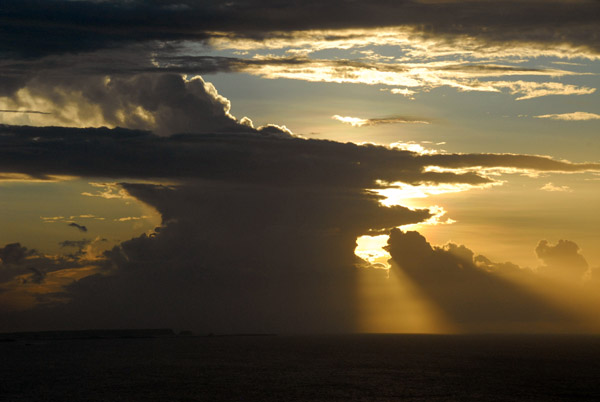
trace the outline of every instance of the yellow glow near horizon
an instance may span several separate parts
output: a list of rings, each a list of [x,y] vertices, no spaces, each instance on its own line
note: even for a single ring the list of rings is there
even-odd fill
[[[376,333],[453,333],[457,330],[443,315],[423,294],[400,269],[395,269],[388,274],[372,269],[360,269],[357,289],[359,317],[358,328],[359,332]]]

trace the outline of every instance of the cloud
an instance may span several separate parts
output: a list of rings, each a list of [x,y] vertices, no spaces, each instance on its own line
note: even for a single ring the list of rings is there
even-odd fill
[[[411,95],[417,90],[425,91],[445,86],[455,88],[461,91],[500,92],[506,90],[511,94],[520,96],[515,100],[522,100],[551,95],[583,95],[595,92],[595,88],[555,82],[517,81],[479,80],[483,78],[509,76],[557,76],[576,75],[577,73],[562,70],[522,68],[510,66],[448,62],[410,63],[384,63],[368,61],[341,59],[311,59],[304,57],[283,57],[265,56],[251,59],[242,59],[220,60],[223,64],[228,65],[227,70],[247,73],[269,79],[285,78],[316,82],[349,83],[371,85],[380,85],[406,87],[390,89],[392,93]],[[202,62],[207,58],[202,58]]]
[[[128,217],[122,217],[114,220],[119,222],[136,221],[148,218],[147,216],[140,216],[138,217],[132,216]]]
[[[116,182],[102,183],[94,182],[90,182],[89,185],[93,187],[100,188],[96,193],[86,192],[81,193],[81,195],[91,197],[97,197],[107,199],[125,199],[130,198],[129,194]],[[73,217],[70,218],[73,219]]]
[[[450,168],[510,166],[514,168],[566,171],[600,170],[598,163],[576,164],[538,156],[503,154],[426,154],[372,145],[345,144],[255,131],[160,136],[137,130],[0,126],[0,169],[45,174],[57,171],[75,173],[88,177],[126,177],[139,179],[147,183],[102,182],[95,184],[101,191],[133,197],[156,209],[162,215],[162,225],[152,233],[133,238],[92,259],[84,250],[90,246],[74,241],[62,243],[77,250],[62,257],[36,257],[39,264],[22,264],[12,270],[3,285],[6,306],[1,320],[14,329],[154,326],[191,327],[204,332],[271,331],[356,331],[359,310],[356,291],[358,267],[366,264],[355,256],[356,239],[364,234],[385,233],[395,227],[426,221],[439,212],[382,205],[383,197],[365,189],[386,187],[398,181],[415,184],[466,183],[479,186],[491,181],[474,173],[430,172],[424,168],[434,165]],[[462,290],[461,277],[475,286],[479,298],[486,292],[496,295],[476,308],[464,301],[446,303],[446,311],[468,330],[483,330],[539,317],[564,324],[569,319],[534,296],[499,279],[491,279],[472,263],[463,265],[476,279],[457,275],[431,297],[438,301]],[[389,252],[398,263],[404,260],[427,262],[427,254],[440,255],[457,270],[457,260],[447,251],[432,251],[419,242],[398,253],[392,239]],[[18,294],[30,300],[24,304],[7,304],[16,300]],[[508,310],[502,310],[500,301],[506,295],[510,300]],[[146,182],[160,179],[170,183],[161,185]],[[37,277],[29,265],[46,275]],[[514,314],[517,303],[527,306]],[[48,222],[65,218],[49,217]]]
[[[14,264],[19,264],[23,262],[25,258],[28,254],[27,248],[21,246],[19,242],[6,245],[0,249],[0,260],[3,265]]]
[[[595,92],[596,88],[585,87],[573,85],[564,84],[557,82],[544,82],[546,83],[528,82],[520,80],[512,82],[507,81],[491,82],[482,83],[482,85],[490,85],[491,87],[508,88],[511,94],[521,95],[515,100],[522,100],[531,99],[544,96],[557,95],[587,95]]]
[[[429,122],[421,119],[421,120],[409,117],[404,117],[398,116],[386,118],[378,118],[364,119],[356,117],[334,115],[331,119],[337,120],[343,123],[348,124],[354,127],[373,126],[377,125],[392,124],[410,123],[417,124],[429,124]]]
[[[61,221],[66,217],[62,216],[54,216],[52,217],[39,217],[46,223],[52,223]]]
[[[12,243],[0,248],[0,317],[20,317],[19,321],[26,318],[19,315],[25,312],[44,306],[57,306],[70,300],[64,292],[68,285],[83,277],[103,272],[106,268],[104,261],[96,259],[89,259],[90,254],[80,249],[76,252],[65,255],[46,255],[35,250],[22,246],[18,243]],[[63,242],[66,247],[89,247],[89,243],[67,242]]]
[[[580,252],[579,246],[574,242],[567,240],[560,240],[554,245],[549,244],[547,240],[541,240],[538,244],[535,250],[537,257],[545,263],[545,266],[540,267],[539,270],[544,273],[562,278],[570,278],[573,280],[582,280],[584,276],[588,271],[589,266],[587,262]]]
[[[161,135],[185,132],[210,132],[242,129],[230,112],[230,102],[219,94],[212,84],[203,81],[199,76],[186,80],[175,74],[139,74],[130,77],[84,76],[72,77],[68,80],[45,80],[41,77],[37,77],[28,82],[27,86],[5,100],[21,107],[42,105],[52,113],[40,117],[36,125],[56,125],[81,127],[98,126],[123,127],[152,130]]]
[[[527,268],[523,268],[511,263],[494,263],[484,256],[477,256],[467,247],[450,243],[443,247],[431,246],[419,232],[404,232],[395,228],[391,233],[386,249],[391,254],[392,270],[400,270],[410,278],[444,313],[447,318],[458,327],[459,331],[476,332],[497,332],[582,331],[585,326],[581,315],[569,309],[569,303],[558,304],[554,301],[547,299],[540,289],[550,285],[544,282],[544,277]],[[538,255],[547,262],[561,264],[575,262],[582,268],[582,257],[577,255],[570,241],[567,247],[557,246],[560,250],[548,246],[546,242],[540,242],[537,248]],[[569,288],[568,293],[572,298],[579,298],[582,289]]]
[[[310,3],[301,6],[252,0],[225,6],[191,2],[181,9],[180,3],[141,1],[123,3],[115,1],[92,2],[54,1],[41,4],[33,0],[8,0],[0,12],[2,57],[0,66],[0,107],[4,110],[42,111],[49,114],[13,113],[1,115],[3,123],[18,124],[97,126],[101,125],[151,129],[160,133],[188,131],[191,123],[198,132],[200,116],[195,120],[185,110],[183,98],[197,98],[191,103],[209,101],[202,92],[211,92],[197,83],[182,84],[148,78],[149,73],[168,73],[193,75],[223,72],[242,72],[266,78],[287,78],[318,82],[342,82],[392,86],[391,92],[411,97],[417,92],[447,86],[463,91],[509,92],[521,100],[550,95],[578,95],[592,93],[596,88],[558,82],[525,81],[520,76],[553,77],[574,76],[587,73],[549,68],[528,68],[520,66],[521,61],[541,56],[598,58],[600,49],[596,43],[598,3],[591,1],[551,1],[551,8],[538,1],[500,2],[503,8],[483,7],[481,2],[463,1],[436,3],[375,1],[366,8],[348,0],[341,8],[339,2]],[[318,50],[344,50],[355,49],[368,57],[349,60],[343,56],[330,59],[312,59],[307,55]],[[398,50],[399,58],[376,54],[371,48],[393,46]],[[221,49],[252,50],[246,57],[225,57]],[[519,81],[478,80],[482,78],[519,76]],[[107,107],[105,98],[116,97],[123,102],[116,107]],[[319,18],[300,19],[308,10],[324,14]],[[136,79],[146,81],[145,90],[131,90]],[[263,49],[281,50],[286,56],[264,55]],[[174,97],[161,98],[161,91],[170,86]],[[445,15],[461,15],[459,21],[449,22]],[[231,122],[224,118],[217,127],[227,129]],[[448,61],[449,57],[461,58],[462,62]],[[103,81],[110,76],[110,86]],[[170,118],[173,128],[166,127]],[[212,113],[223,113],[217,107]]]
[[[31,110],[12,110],[0,109],[0,113],[16,113],[35,114],[44,114],[42,115],[52,114],[46,112]]]
[[[82,240],[68,240],[60,242],[59,245],[64,248],[65,247],[74,247],[80,249],[90,244],[91,242],[90,240],[84,239]]]
[[[430,39],[445,38],[446,48],[456,42],[478,41],[491,47],[500,46],[507,48],[528,45],[541,49],[566,48],[586,55],[599,53],[596,40],[598,3],[593,1],[500,1],[492,5],[484,2],[460,1],[428,3],[415,1],[391,2],[379,0],[366,4],[349,1],[314,1],[286,4],[260,0],[249,0],[228,5],[206,2],[183,2],[179,1],[155,2],[147,1],[123,2],[112,1],[92,2],[55,1],[42,3],[32,0],[6,0],[1,10],[0,21],[4,27],[0,40],[3,44],[3,53],[8,56],[31,57],[88,51],[145,41],[204,41],[219,37],[261,40],[289,40],[290,33],[312,29],[333,30],[355,28],[403,27],[414,35]],[[336,41],[336,37],[332,34],[327,40]],[[448,15],[459,16],[449,20]]]
[[[541,156],[510,154],[421,154],[414,152],[371,145],[344,144],[331,141],[296,138],[257,132],[176,135],[164,138],[147,132],[119,129],[85,129],[50,127],[39,128],[30,127],[0,126],[0,171],[32,174],[79,175],[85,177],[155,179],[204,179],[230,182],[292,186],[368,188],[382,187],[380,183],[402,182],[414,185],[425,182],[483,184],[492,182],[490,178],[479,175],[476,168],[507,168],[538,171],[579,172],[600,170],[599,163],[574,163]],[[107,196],[118,196],[120,192],[119,188],[109,186]],[[435,166],[449,170],[435,171],[425,168]],[[467,168],[475,169],[468,172],[459,172]],[[97,194],[106,194],[106,189]]]
[[[2,316],[7,325],[20,326],[33,322],[42,327],[79,326],[138,326],[159,325],[192,327],[204,331],[230,332],[245,331],[288,331],[301,332],[354,330],[356,317],[355,281],[358,259],[354,254],[356,237],[372,228],[384,229],[429,218],[429,211],[379,205],[379,196],[361,191],[341,191],[324,187],[320,189],[296,187],[260,186],[203,181],[174,187],[148,184],[122,184],[131,195],[156,208],[162,215],[163,225],[153,233],[132,239],[106,252],[96,266],[110,267],[109,274],[89,275],[67,285],[61,292],[71,301],[42,305],[18,314]]]
[[[570,187],[566,186],[556,186],[552,183],[551,182],[547,183],[543,186],[540,189],[544,191],[555,192],[571,192],[573,191]]]
[[[557,120],[568,121],[578,121],[595,120],[600,119],[600,115],[599,114],[584,112],[574,112],[572,113],[554,114],[550,114],[534,116],[536,118]]]
[[[450,63],[426,57],[421,63],[384,59],[373,53],[364,60],[334,60],[308,59],[312,47],[289,57],[235,58],[204,55],[221,39],[258,46],[307,39],[314,29],[331,30],[320,43],[331,48],[363,46],[380,29],[387,41],[415,39],[404,47],[407,57],[451,55],[462,49],[470,55],[531,51],[524,56],[547,55],[597,57],[595,3],[501,2],[498,6],[474,2],[453,2],[433,5],[414,1],[370,3],[317,1],[281,4],[256,0],[228,3],[172,1],[94,2],[7,0],[0,7],[0,106],[5,110],[46,111],[47,115],[36,113],[11,113],[2,120],[16,125],[0,125],[0,171],[37,177],[75,175],[103,180],[92,195],[105,198],[134,197],[160,211],[163,225],[92,258],[85,250],[92,245],[83,240],[67,240],[60,244],[76,251],[62,256],[41,255],[18,244],[3,247],[0,296],[3,326],[14,328],[135,327],[173,326],[224,332],[249,331],[348,331],[357,328],[357,267],[365,264],[354,255],[356,237],[434,218],[442,212],[382,205],[383,197],[368,189],[384,189],[397,182],[434,187],[439,184],[481,186],[494,182],[477,169],[497,168],[568,172],[599,171],[599,163],[575,163],[532,155],[492,154],[424,154],[403,149],[297,138],[286,127],[273,124],[255,128],[249,119],[232,117],[229,101],[195,73],[242,72],[264,77],[386,85],[405,95],[446,85],[464,91],[506,91],[521,97],[593,92],[593,88],[565,84],[500,81],[491,77],[533,76],[540,77],[574,76],[567,70],[522,68],[493,62]],[[414,238],[406,254],[395,238],[389,245],[395,261],[422,261],[422,268],[447,264],[450,269],[435,271],[438,290],[429,292],[465,329],[479,329],[537,318],[566,322],[569,318],[534,296],[476,267],[471,253],[464,247],[433,248]],[[462,294],[463,281],[476,286],[469,295],[481,305],[451,299],[454,293]],[[385,33],[381,26],[397,27],[404,35]],[[339,31],[363,27],[370,32]],[[67,125],[79,128],[29,126]],[[505,295],[510,306],[500,307]],[[479,327],[473,317],[483,317]],[[508,17],[497,18],[500,9]],[[65,219],[51,216],[49,222]]]
[[[402,95],[411,99],[414,99],[413,95],[417,93],[416,91],[405,88],[391,88],[393,89],[389,89],[389,92],[393,94],[397,94]],[[381,90],[385,90],[387,89],[383,89]]]
[[[70,222],[72,223],[68,223],[68,226],[77,228],[79,230],[83,232],[87,232],[87,230],[88,230],[86,226],[78,224],[74,222]]]

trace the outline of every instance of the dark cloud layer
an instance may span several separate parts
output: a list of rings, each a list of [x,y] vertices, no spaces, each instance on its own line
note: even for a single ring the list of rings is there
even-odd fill
[[[479,37],[490,42],[538,42],[549,47],[556,44],[565,43],[598,51],[598,32],[599,4],[595,1],[453,1],[443,2],[395,1],[379,0],[366,3],[351,1],[306,1],[301,3],[278,0],[249,0],[226,3],[207,1],[161,1],[143,0],[123,2],[111,1],[96,2],[55,0],[5,0],[0,7],[0,40],[4,56],[35,57],[51,54],[88,51],[143,41],[204,40],[210,37],[209,31],[223,31],[239,37],[263,38],[295,30],[319,29],[364,28],[405,25],[430,35],[444,35],[451,41],[453,36],[467,35]]]
[[[83,129],[52,127],[37,128],[33,127],[0,126],[0,171],[6,172],[25,173],[40,178],[50,175],[75,175],[93,177],[171,178],[184,179],[195,178],[283,186],[328,186],[358,188],[362,189],[377,187],[376,180],[388,182],[402,181],[408,183],[458,183],[485,184],[491,180],[475,173],[427,172],[422,169],[430,165],[448,168],[483,167],[509,167],[547,171],[575,171],[600,170],[600,165],[595,163],[578,164],[537,156],[505,154],[453,154],[425,155],[378,146],[296,138],[281,134],[266,134],[241,126],[242,133],[192,134],[160,137],[147,132],[121,129]]]

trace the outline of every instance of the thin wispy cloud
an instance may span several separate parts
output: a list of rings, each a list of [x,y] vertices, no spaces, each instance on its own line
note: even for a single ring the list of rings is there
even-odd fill
[[[333,114],[332,119],[339,121],[343,123],[348,124],[354,127],[373,126],[381,125],[394,124],[430,124],[430,122],[422,119],[407,117],[398,116],[385,118],[372,118],[366,119],[357,117],[334,115]]]
[[[558,120],[567,121],[579,121],[596,120],[600,120],[600,114],[591,113],[587,112],[575,112],[571,113],[555,114],[550,114],[534,116],[535,118],[544,119]]]
[[[554,185],[551,181],[540,188],[541,190],[551,192],[573,192],[573,191],[570,187],[566,186],[560,186]]]
[[[0,109],[0,113],[14,113],[33,114],[37,114],[48,115],[52,113],[34,110],[16,110]]]

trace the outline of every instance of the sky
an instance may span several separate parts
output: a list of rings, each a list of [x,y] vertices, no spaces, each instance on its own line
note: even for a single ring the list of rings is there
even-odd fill
[[[247,0],[224,2],[179,0],[3,0],[0,11],[0,331],[111,328],[174,328],[206,333],[346,333],[350,332],[421,333],[596,333],[600,331],[600,213],[600,137],[600,2],[589,0],[425,0],[321,1]]]

